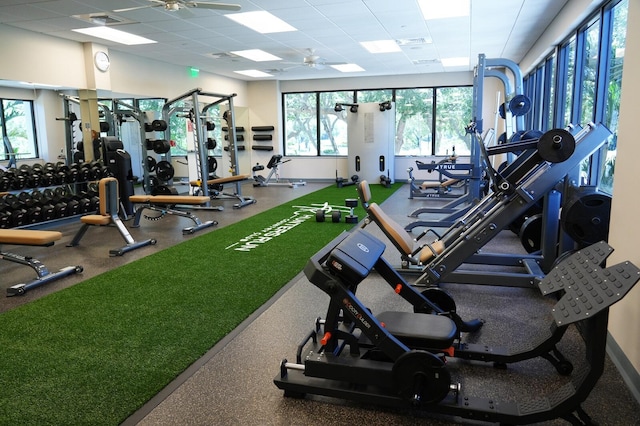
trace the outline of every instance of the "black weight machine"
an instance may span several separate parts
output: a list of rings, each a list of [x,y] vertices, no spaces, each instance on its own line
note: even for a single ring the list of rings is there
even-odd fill
[[[264,170],[265,166],[258,164],[252,168],[254,182],[253,187],[284,186],[294,188],[306,185],[306,182],[302,181],[294,182],[288,182],[280,181],[279,174],[279,166],[287,162],[291,161],[291,159],[283,160],[283,155],[277,154],[272,156],[266,166],[270,171],[266,178],[256,172]],[[275,177],[275,182],[270,181]]]
[[[510,352],[484,345],[460,343],[461,321],[455,314],[444,312],[423,293],[418,293],[382,258],[385,245],[362,229],[339,236],[311,258],[304,270],[309,281],[329,295],[330,301],[325,320],[317,319],[315,327],[298,346],[295,363],[284,359],[273,382],[288,397],[303,397],[308,394],[326,396],[382,406],[436,413],[501,424],[524,424],[562,418],[574,424],[593,424],[581,406],[603,373],[606,353],[608,309],[627,294],[640,278],[640,270],[628,261],[604,269],[601,265],[614,249],[602,242],[581,250],[560,263],[538,286],[543,295],[557,294],[559,300],[552,310],[553,320],[546,338],[534,338]],[[504,363],[516,362],[538,356],[549,359],[562,375],[570,375],[570,381],[544,395],[536,394],[526,401],[504,401],[465,394],[456,377],[456,359]],[[413,306],[414,312],[390,311],[374,315],[355,295],[362,282],[374,269],[405,300]],[[584,340],[585,361],[583,367],[573,372],[572,365],[557,353],[555,344],[571,324],[575,324]]]
[[[603,125],[589,125],[583,129],[574,129],[574,135],[563,129],[555,129],[545,133],[539,140],[528,140],[484,150],[484,145],[479,145],[485,156],[511,149],[523,151],[503,172],[498,172],[487,163],[487,171],[491,177],[493,192],[470,210],[441,235],[434,232],[438,237],[438,243],[444,248],[425,263],[417,262],[415,258],[406,255],[400,248],[403,270],[407,272],[420,271],[421,275],[415,283],[434,287],[442,282],[531,287],[544,276],[558,256],[556,244],[547,241],[557,242],[560,231],[560,220],[546,222],[542,237],[542,248],[539,253],[526,255],[489,253],[480,250],[514,220],[544,198],[544,214],[559,216],[561,201],[560,193],[554,189],[567,175],[605,143],[611,133]],[[463,264],[478,264],[521,268],[524,272],[498,272],[478,271],[471,268],[457,269]],[[370,220],[376,221],[374,215],[370,215]]]

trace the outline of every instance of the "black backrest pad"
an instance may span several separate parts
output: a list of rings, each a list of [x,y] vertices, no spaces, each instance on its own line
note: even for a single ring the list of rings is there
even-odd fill
[[[367,232],[361,229],[357,229],[337,246],[332,251],[326,263],[328,267],[335,275],[339,277],[348,285],[356,285],[364,279],[369,273],[385,250],[385,244]]]

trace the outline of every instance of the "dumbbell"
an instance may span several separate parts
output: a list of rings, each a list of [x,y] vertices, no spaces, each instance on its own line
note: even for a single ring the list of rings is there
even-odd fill
[[[384,175],[380,175],[380,184],[386,187],[386,188],[390,188],[391,184],[391,180],[390,177]]]
[[[19,197],[14,194],[7,194],[3,197],[3,201],[5,206],[5,210],[9,215],[8,219],[10,227],[18,227],[24,225],[26,221],[26,215],[27,211],[23,208],[23,204],[20,200]]]
[[[358,199],[353,198],[349,199],[345,199],[345,206],[351,209],[350,210],[349,214],[345,217],[345,222],[348,223],[354,224],[358,223],[358,216],[354,214],[354,208],[358,206]]]
[[[330,215],[332,223],[339,223],[341,219],[341,212],[338,210],[332,210]],[[322,209],[318,209],[316,212],[316,222],[325,222],[326,211]]]
[[[5,229],[10,228],[10,214],[4,210],[0,210],[0,229]]]
[[[30,193],[26,192],[21,192],[18,196],[22,209],[26,211],[25,223],[34,224],[42,221],[42,210],[39,205],[39,201],[41,194],[39,191],[34,191]]]

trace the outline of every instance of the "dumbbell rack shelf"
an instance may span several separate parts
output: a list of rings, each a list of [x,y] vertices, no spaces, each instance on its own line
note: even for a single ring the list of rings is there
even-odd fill
[[[2,184],[0,195],[0,228],[45,228],[53,223],[58,223],[62,220],[68,220],[98,209],[97,187],[92,183],[108,174],[108,169],[100,162],[74,163],[70,167],[61,162],[57,164],[48,163],[44,165],[26,166],[8,171],[4,171],[0,177]]]

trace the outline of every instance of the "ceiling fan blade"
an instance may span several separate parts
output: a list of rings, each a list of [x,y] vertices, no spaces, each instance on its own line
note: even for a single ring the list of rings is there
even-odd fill
[[[241,9],[241,6],[237,4],[221,3],[199,2],[193,1],[189,1],[184,3],[189,7],[199,8],[206,9],[220,10],[237,11]]]

